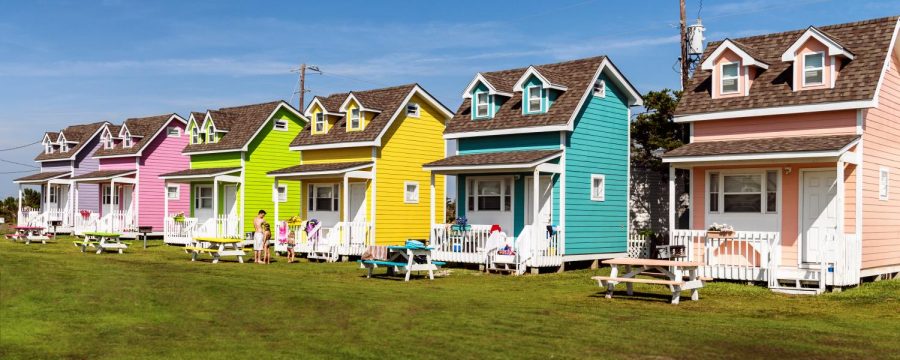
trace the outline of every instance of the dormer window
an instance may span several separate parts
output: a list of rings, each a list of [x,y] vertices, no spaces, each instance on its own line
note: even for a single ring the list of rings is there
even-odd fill
[[[216,143],[218,139],[217,138],[217,134],[213,131],[210,130],[207,134],[207,140],[206,138],[207,143]]]
[[[736,63],[727,63],[722,65],[721,88],[721,93],[724,94],[733,93],[737,93],[739,89],[738,85],[739,77],[739,63],[735,62]]]
[[[593,87],[593,96],[603,98],[605,98],[606,92],[606,85],[605,81],[601,79],[597,79],[594,84]]]
[[[354,107],[351,111],[350,122],[350,129],[356,130],[361,128],[360,109]]]
[[[824,81],[824,52],[813,53],[805,54],[803,58],[804,59],[803,84],[804,86],[815,85],[821,85]]]
[[[133,142],[131,137],[129,136],[127,136],[123,138],[123,146],[126,148],[130,148],[133,146]]]
[[[194,144],[199,144],[200,142],[200,135],[199,130],[196,126],[191,129],[191,143]]]
[[[105,130],[101,138],[101,142],[104,149],[112,149],[113,147],[113,142],[111,134],[108,129],[106,130]]]
[[[45,140],[44,145],[45,151],[44,149],[45,154],[52,154],[54,149],[53,150],[53,146],[52,142],[48,141],[46,141]]]
[[[540,86],[532,86],[527,89],[528,111],[530,113],[536,113],[542,111],[542,90]]]
[[[487,117],[489,114],[489,97],[488,93],[481,92],[483,93],[477,93],[475,97],[475,117]]]
[[[64,141],[60,145],[60,151],[63,152],[69,152],[68,143]]]
[[[314,125],[314,132],[319,133],[323,133],[325,130],[325,117],[323,113],[320,112],[315,114]]]

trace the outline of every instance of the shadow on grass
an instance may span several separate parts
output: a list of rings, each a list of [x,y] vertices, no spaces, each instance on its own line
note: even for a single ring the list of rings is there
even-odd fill
[[[613,298],[619,298],[631,300],[635,300],[647,302],[658,302],[662,301],[667,303],[672,301],[671,293],[664,294],[634,291],[632,295],[628,295],[627,290],[613,291]],[[588,296],[591,298],[600,298],[605,299],[606,291],[600,291]],[[686,296],[689,300],[690,295]],[[684,297],[683,293],[682,297]]]

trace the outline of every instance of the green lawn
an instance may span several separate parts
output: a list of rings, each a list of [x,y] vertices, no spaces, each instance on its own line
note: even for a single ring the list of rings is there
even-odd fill
[[[0,242],[0,358],[208,358],[214,356],[234,358],[442,358],[540,358],[887,358],[900,356],[900,280],[870,283],[848,291],[814,297],[795,297],[774,294],[761,287],[713,282],[701,290],[701,301],[670,305],[664,287],[635,286],[641,296],[606,299],[590,276],[601,271],[588,270],[518,277],[482,274],[471,270],[449,269],[449,274],[431,281],[419,277],[408,283],[384,278],[367,279],[354,263],[323,264],[278,262],[267,266],[253,264],[193,262],[177,247],[161,246],[157,240],[147,251],[136,244],[123,255],[82,253],[67,240],[45,245]]]

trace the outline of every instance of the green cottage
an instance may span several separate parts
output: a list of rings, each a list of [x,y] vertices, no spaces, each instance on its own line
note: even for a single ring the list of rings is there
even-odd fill
[[[289,150],[290,143],[309,122],[297,109],[284,101],[272,102],[191,113],[186,130],[190,138],[182,153],[191,157],[190,169],[160,175],[165,182],[165,214],[164,242],[172,244],[188,244],[193,237],[206,236],[236,238],[253,231],[252,220],[260,209],[269,212],[268,221],[274,225],[274,212],[276,200],[282,209],[300,209],[300,198],[288,196],[288,191],[300,191],[300,181],[280,181],[276,190],[273,178],[266,176],[267,172],[292,165],[295,157]],[[170,202],[183,201],[185,196],[190,200],[190,213],[180,217],[168,209]],[[189,184],[190,194],[180,194],[177,184]],[[291,216],[290,212],[283,212],[285,218]]]

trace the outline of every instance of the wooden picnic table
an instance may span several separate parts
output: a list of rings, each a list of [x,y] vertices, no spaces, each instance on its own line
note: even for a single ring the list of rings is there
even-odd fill
[[[656,259],[616,258],[603,261],[611,266],[610,276],[596,276],[591,278],[597,280],[600,286],[607,288],[606,297],[611,299],[615,285],[625,282],[628,295],[633,295],[633,283],[640,283],[668,286],[672,294],[671,304],[679,304],[681,291],[691,290],[691,300],[699,300],[699,290],[703,285],[703,280],[698,277],[698,269],[702,264],[698,262],[679,261]],[[636,278],[642,274],[662,277],[665,279],[656,279]],[[624,266],[627,273],[619,275],[618,266]]]
[[[42,244],[46,244],[46,241],[50,239],[50,237],[40,232],[45,228],[34,226],[16,226],[12,227],[16,232],[6,237],[15,242],[19,240],[19,239],[23,239],[26,245],[30,244],[33,241],[41,241]]]
[[[194,239],[194,243],[184,248],[187,253],[191,254],[191,261],[196,261],[197,257],[202,253],[207,253],[214,257],[212,263],[218,263],[222,256],[236,256],[240,264],[243,263],[243,257],[247,255],[242,248],[243,243],[243,239],[233,238],[199,237]]]
[[[392,275],[397,271],[405,271],[405,281],[409,282],[412,271],[428,271],[429,279],[434,280],[434,271],[446,263],[432,260],[432,248],[425,246],[388,246],[388,256],[387,260],[360,260],[361,268],[368,269],[367,279],[372,277],[374,268],[385,267],[388,275]],[[425,257],[424,263],[415,262],[417,257]]]
[[[106,250],[115,250],[121,255],[128,246],[125,243],[121,242],[121,234],[109,232],[84,232],[84,240],[77,240],[73,242],[75,246],[80,247],[82,252],[86,251],[87,247],[96,247],[97,249],[96,254],[102,254]]]

